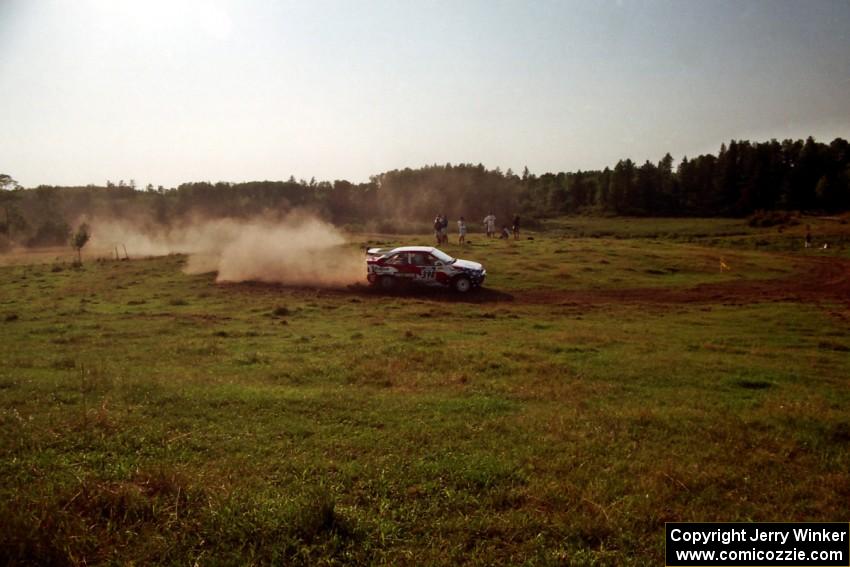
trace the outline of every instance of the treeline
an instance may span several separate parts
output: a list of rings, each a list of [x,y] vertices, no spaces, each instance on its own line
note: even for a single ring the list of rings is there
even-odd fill
[[[639,166],[629,159],[619,161],[612,170],[607,168],[603,171],[549,174],[529,178],[525,184],[522,203],[525,210],[541,216],[591,211],[639,216],[747,216],[758,210],[778,210],[838,212],[850,209],[850,143],[838,137],[829,145],[816,142],[811,136],[805,142],[788,140],[757,143],[735,140],[721,146],[718,155],[702,155],[692,159],[685,157],[674,170],[672,156],[668,153],[656,164],[648,161]]]
[[[126,218],[141,223],[168,224],[197,215],[216,217],[244,217],[303,208],[337,224],[389,230],[426,224],[438,213],[477,222],[491,211],[505,221],[516,212],[528,220],[568,214],[607,214],[649,216],[747,216],[758,210],[780,210],[838,212],[850,209],[850,144],[839,137],[827,145],[811,139],[759,142],[735,141],[722,145],[718,153],[683,159],[676,167],[669,153],[658,162],[639,165],[627,159],[601,171],[590,171],[532,174],[526,169],[519,175],[512,171],[490,170],[479,164],[433,165],[415,169],[392,170],[371,177],[368,182],[297,180],[230,183],[192,182],[173,188],[136,187],[134,182],[107,182],[106,186],[20,188],[9,175],[0,175],[0,248],[14,243],[34,246],[66,244],[74,223],[100,218]]]

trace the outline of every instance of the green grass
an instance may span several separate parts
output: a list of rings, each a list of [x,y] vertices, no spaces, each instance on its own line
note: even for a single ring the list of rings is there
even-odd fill
[[[811,232],[814,249],[806,252],[850,257],[850,229],[847,225],[849,218],[846,214],[841,217],[824,217],[806,216],[794,217],[796,224],[759,228],[750,227],[744,219],[668,218],[588,217],[580,216],[551,219],[543,222],[542,227],[547,234],[573,238],[588,238],[662,240],[680,243],[694,243],[705,246],[743,250],[772,251],[803,251],[807,226]],[[822,248],[824,244],[828,246],[826,250]]]
[[[121,262],[88,262],[80,270],[40,264],[0,267],[0,515],[0,557],[13,564],[264,564],[276,562],[298,564],[661,564],[664,521],[846,521],[850,496],[850,361],[846,303],[770,301],[748,304],[535,304],[521,299],[539,290],[578,291],[640,287],[688,287],[700,283],[789,277],[806,251],[780,253],[665,238],[574,237],[550,231],[516,243],[477,239],[465,250],[449,245],[449,253],[485,262],[496,301],[457,301],[449,294],[384,296],[356,291],[293,289],[260,284],[215,285],[211,275],[185,276],[180,256]],[[428,237],[363,236],[359,241],[426,242]],[[699,230],[726,234],[730,221],[702,221]],[[720,255],[734,269],[720,274]]]
[[[535,233],[518,241],[489,239],[481,235],[473,235],[468,246],[459,246],[453,242],[441,248],[451,255],[483,262],[488,271],[488,287],[511,293],[521,290],[589,290],[640,287],[673,287],[749,279],[771,279],[792,273],[795,256],[727,247],[723,248],[658,239],[634,238],[578,238],[554,232]],[[429,237],[422,236],[405,238],[385,236],[365,242],[388,247],[406,244],[433,245]],[[720,271],[721,260],[731,267],[730,271]]]

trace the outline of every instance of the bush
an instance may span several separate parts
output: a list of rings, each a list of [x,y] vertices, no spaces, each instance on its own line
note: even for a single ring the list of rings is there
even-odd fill
[[[749,217],[747,222],[749,226],[758,228],[759,227],[764,228],[776,226],[793,226],[799,224],[799,214],[783,211],[769,211],[759,210]]]
[[[292,311],[288,307],[284,306],[278,306],[272,311],[272,315],[276,317],[284,317],[292,314]]]

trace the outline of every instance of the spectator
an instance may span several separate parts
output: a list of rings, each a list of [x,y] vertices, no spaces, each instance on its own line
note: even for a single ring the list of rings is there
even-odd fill
[[[483,220],[485,227],[485,231],[488,238],[492,238],[495,234],[496,230],[496,218],[491,211]]]
[[[447,236],[448,228],[448,220],[445,214],[441,215],[442,219],[441,226],[441,239],[443,244],[448,244],[448,234]]]
[[[459,235],[458,240],[459,245],[465,245],[465,239],[467,231],[467,226],[465,220],[462,215],[457,222]]]
[[[512,229],[514,238],[514,240],[519,240],[520,228],[520,218],[518,214],[515,214],[513,221]]]

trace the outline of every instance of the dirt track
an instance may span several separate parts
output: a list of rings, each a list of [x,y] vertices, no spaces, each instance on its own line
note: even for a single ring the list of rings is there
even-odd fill
[[[672,287],[632,288],[605,290],[584,289],[578,290],[527,290],[510,293],[487,287],[465,295],[460,295],[441,288],[415,288],[411,290],[401,290],[393,294],[428,301],[486,304],[506,302],[527,305],[549,305],[582,307],[612,305],[652,305],[721,304],[742,305],[751,303],[784,301],[799,302],[843,302],[850,310],[850,260],[832,257],[794,258],[794,275],[775,279],[753,280],[744,279],[726,282],[701,284],[693,287]],[[355,284],[343,289],[294,288],[312,294],[324,294],[328,296],[351,295],[378,299],[387,294],[363,284]],[[266,292],[279,288],[278,284],[244,282],[226,285],[244,292]]]
[[[532,291],[515,295],[514,300],[522,303],[572,305],[605,304],[619,303],[626,304],[748,303],[771,301],[795,301],[799,302],[831,300],[850,303],[850,260],[830,257],[799,259],[796,263],[794,276],[764,280],[745,280],[699,285],[687,288],[635,288],[611,290],[545,291]]]

